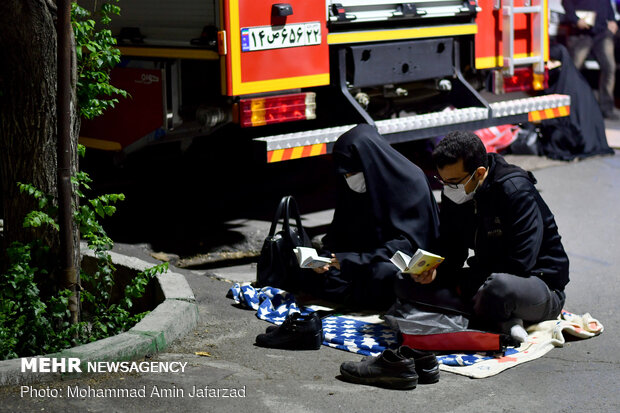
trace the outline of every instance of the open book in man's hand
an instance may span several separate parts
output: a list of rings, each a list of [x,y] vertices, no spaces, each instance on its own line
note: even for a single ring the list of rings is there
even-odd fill
[[[418,249],[415,254],[411,257],[401,251],[397,251],[390,260],[404,273],[415,274],[417,275],[429,270],[435,269],[444,259],[444,258],[421,249]]]
[[[298,247],[293,249],[294,252],[297,257],[299,264],[301,268],[319,268],[331,263],[331,258],[323,257],[318,256],[317,252],[314,248],[302,247]]]
[[[578,18],[585,21],[589,26],[593,27],[595,23],[596,19],[596,13],[595,11],[585,10],[576,10],[575,12]]]

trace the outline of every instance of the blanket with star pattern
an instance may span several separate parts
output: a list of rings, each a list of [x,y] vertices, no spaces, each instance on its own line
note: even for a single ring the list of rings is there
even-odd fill
[[[563,311],[557,320],[550,320],[533,325],[528,328],[528,339],[517,348],[508,347],[502,354],[484,353],[462,353],[441,355],[437,356],[441,369],[475,378],[489,377],[516,365],[541,357],[553,348],[562,346],[565,342],[564,332],[576,338],[590,338],[603,332],[603,325],[587,313],[582,316]],[[399,335],[376,315],[332,314],[322,318],[324,337],[323,345],[363,355],[377,356],[387,348],[397,348],[399,344]],[[298,312],[305,314],[318,310],[312,306],[299,306],[293,294],[277,288],[267,287],[256,289],[250,285],[236,283],[230,288],[228,296],[241,305],[256,311],[257,318],[279,325],[292,313]]]

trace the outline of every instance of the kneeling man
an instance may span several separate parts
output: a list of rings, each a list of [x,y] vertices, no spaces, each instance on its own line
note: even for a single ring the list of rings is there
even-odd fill
[[[484,145],[474,133],[457,131],[449,133],[434,150],[433,157],[443,187],[440,221],[441,252],[446,259],[439,268],[438,283],[456,290],[463,300],[472,305],[475,316],[492,324],[521,341],[526,337],[522,322],[534,323],[556,318],[561,311],[565,301],[564,289],[569,280],[569,261],[563,247],[553,215],[534,186],[536,181],[532,174],[506,162],[502,156],[494,153],[487,154]],[[434,279],[437,274],[431,272],[415,282],[427,283]],[[468,258],[470,248],[475,254]],[[465,261],[469,266],[463,269]]]

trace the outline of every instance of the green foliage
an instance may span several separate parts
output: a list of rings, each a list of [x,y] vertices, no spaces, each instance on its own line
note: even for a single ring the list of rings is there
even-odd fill
[[[120,51],[115,47],[116,41],[108,27],[111,21],[111,16],[120,14],[120,8],[116,5],[119,0],[110,0],[104,2],[96,13],[92,13],[76,3],[72,3],[72,24],[75,36],[78,67],[77,92],[78,105],[82,116],[87,119],[91,119],[102,114],[107,109],[113,107],[119,100],[113,96],[127,97],[127,92],[115,87],[110,84],[110,70],[120,62]],[[99,17],[99,23],[94,19]]]
[[[85,292],[83,296],[84,301],[90,304],[93,313],[88,316],[91,322],[89,326],[89,340],[95,340],[119,333],[126,330],[142,319],[149,312],[133,313],[131,310],[135,301],[144,295],[148,282],[158,274],[166,272],[168,268],[168,263],[161,264],[139,273],[124,287],[124,295],[115,303],[110,302],[111,295],[115,282],[113,276],[109,273],[109,269],[114,267],[110,263],[100,259],[97,271],[92,277],[82,272],[84,283],[97,285],[99,289],[97,295]]]
[[[109,252],[113,244],[98,219],[113,215],[116,210],[115,203],[124,200],[123,194],[108,194],[86,199],[84,192],[89,189],[90,177],[82,172],[73,177],[75,191],[84,202],[74,213],[74,220],[78,224],[83,238],[94,252],[97,259],[96,270],[90,274],[81,270],[81,282],[85,288],[81,293],[82,304],[90,310],[79,324],[71,325],[68,304],[71,290],[57,290],[51,277],[56,260],[48,248],[39,239],[28,244],[14,243],[7,251],[10,266],[4,274],[0,274],[0,359],[29,356],[56,352],[68,347],[93,341],[126,331],[145,316],[147,312],[138,313],[132,310],[134,303],[142,297],[150,280],[158,274],[168,271],[168,262],[158,265],[139,273],[126,284],[114,301],[113,294],[117,281],[115,277],[116,269],[113,264]],[[20,192],[30,194],[36,202],[38,208],[30,212],[24,220],[24,227],[40,227],[47,224],[54,230],[59,229],[55,219],[58,210],[53,206],[50,197],[31,185],[19,183]]]
[[[7,251],[8,270],[0,276],[0,359],[4,359],[56,352],[72,346],[92,341],[125,331],[147,314],[132,311],[133,304],[144,295],[147,284],[157,274],[167,271],[167,263],[148,269],[131,279],[115,300],[112,296],[115,283],[115,270],[108,252],[114,245],[98,220],[116,213],[116,202],[124,200],[123,194],[108,194],[86,199],[85,192],[90,189],[91,180],[85,172],[79,172],[71,178],[75,192],[82,201],[79,208],[74,208],[74,219],[88,245],[96,254],[97,268],[93,274],[81,273],[82,285],[89,287],[81,292],[82,306],[94,309],[77,324],[70,324],[69,299],[72,291],[59,289],[52,275],[57,267],[58,259],[40,239],[27,244],[13,243]],[[112,15],[120,15],[119,0],[106,0],[94,14],[73,2],[72,7],[72,24],[75,36],[78,73],[77,88],[78,106],[83,117],[91,120],[119,102],[115,96],[127,97],[127,92],[110,85],[110,70],[120,62],[120,54],[109,27]],[[32,196],[36,206],[24,219],[24,228],[40,228],[46,225],[50,231],[58,231],[56,219],[58,211],[53,197],[28,184],[18,183],[19,192]],[[78,145],[78,153],[84,157],[84,145]]]
[[[35,281],[36,275],[48,275],[46,269],[33,266],[35,262],[42,262],[41,257],[49,254],[49,249],[43,245],[38,240],[27,245],[15,241],[7,251],[11,265],[6,273],[0,276],[0,359],[14,358],[20,356],[29,356],[54,352],[60,349],[69,347],[76,343],[75,337],[79,337],[83,325],[69,325],[69,316],[67,308],[68,297],[71,291],[66,290],[51,298],[45,303],[38,285]]]

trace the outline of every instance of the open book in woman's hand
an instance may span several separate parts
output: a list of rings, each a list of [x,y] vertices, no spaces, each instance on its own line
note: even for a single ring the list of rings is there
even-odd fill
[[[318,256],[317,252],[314,248],[302,247],[298,247],[293,249],[298,261],[301,268],[319,268],[331,263],[331,258],[323,257]]]
[[[406,273],[419,275],[423,272],[435,269],[445,258],[420,249],[419,248],[411,258],[406,254],[400,251],[396,252],[391,259],[392,263],[398,267],[402,273]]]

